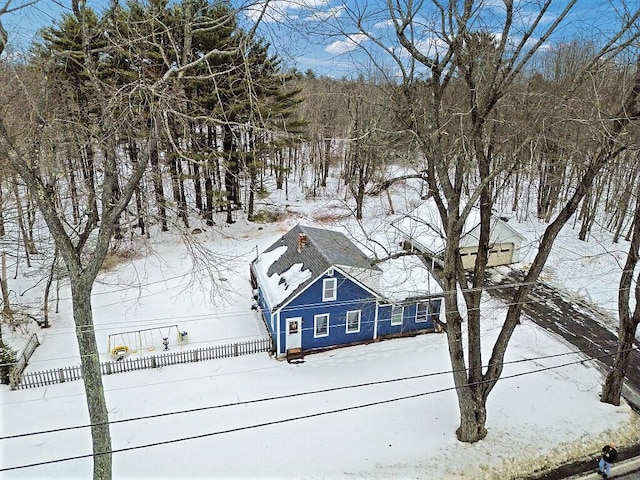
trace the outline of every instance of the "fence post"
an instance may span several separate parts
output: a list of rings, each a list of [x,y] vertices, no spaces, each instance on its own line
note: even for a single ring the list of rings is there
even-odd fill
[[[238,356],[238,344],[236,343],[234,344],[233,345],[233,356]]]
[[[10,370],[9,374],[10,384],[10,389],[12,390],[16,390],[19,382],[20,376],[21,375],[16,375],[17,372],[14,367]]]
[[[192,353],[192,361],[195,362],[199,361],[199,354],[198,356],[199,350],[193,350]]]
[[[62,368],[59,368],[58,371],[59,382],[61,383],[65,383],[65,378],[64,373]]]
[[[155,355],[151,357],[151,360],[152,368],[156,368],[157,364],[156,366],[156,357]]]

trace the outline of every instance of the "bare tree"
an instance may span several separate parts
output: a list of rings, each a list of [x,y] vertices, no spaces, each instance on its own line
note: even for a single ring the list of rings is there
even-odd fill
[[[618,299],[618,309],[619,319],[617,351],[615,356],[613,368],[606,378],[602,392],[601,401],[615,405],[620,405],[620,398],[631,353],[634,348],[635,336],[640,320],[640,274],[634,276],[640,257],[640,200],[637,195],[639,185],[636,183],[635,209],[632,224],[632,235],[628,253],[622,272],[619,284]],[[631,307],[631,290],[634,289],[635,307]]]
[[[56,27],[49,30],[39,53],[46,61],[32,70],[49,74],[30,85],[23,83],[18,70],[14,72],[14,95],[8,95],[0,108],[0,157],[5,157],[27,187],[54,240],[56,249],[67,268],[71,289],[74,318],[92,435],[94,458],[93,479],[109,479],[113,476],[108,412],[104,396],[91,304],[92,287],[107,254],[119,224],[119,218],[129,203],[149,163],[157,153],[159,138],[169,138],[167,117],[188,118],[181,82],[188,78],[201,80],[216,75],[216,59],[238,53],[238,45],[198,52],[196,56],[180,55],[181,50],[189,48],[188,41],[171,26],[157,21],[156,12],[147,11],[136,21],[129,21],[131,10],[123,10],[115,1],[99,17],[88,7],[85,0],[72,2],[73,14],[64,17]],[[65,173],[68,149],[58,147],[58,130],[82,129],[84,135],[80,144],[85,152],[90,151],[84,183],[77,184],[73,193]],[[202,12],[192,31],[213,32],[233,21],[234,11],[222,9],[212,16]],[[78,89],[68,88],[66,93],[83,95],[80,103],[72,94],[67,98],[72,111],[49,105],[47,95],[52,84],[77,81]],[[121,155],[118,146],[133,137],[139,139],[136,156]],[[71,203],[83,202],[82,215],[72,225],[68,221],[75,207],[62,200],[69,194],[75,195]],[[15,114],[25,110],[22,105],[32,106],[26,115]],[[33,148],[33,138],[38,140],[39,149]]]
[[[459,440],[469,442],[481,440],[486,434],[486,401],[502,372],[504,356],[511,336],[519,321],[521,306],[541,272],[557,234],[576,211],[601,169],[616,158],[626,147],[621,142],[623,134],[638,114],[639,76],[624,84],[603,105],[593,104],[588,116],[580,119],[589,123],[597,142],[573,176],[572,191],[541,239],[538,254],[510,304],[504,324],[486,364],[481,346],[481,301],[490,247],[490,231],[495,200],[506,179],[520,168],[518,151],[531,144],[532,136],[524,135],[505,151],[513,136],[506,113],[518,101],[534,58],[573,11],[577,1],[564,2],[550,24],[544,20],[557,1],[547,0],[537,5],[530,22],[523,26],[515,20],[522,14],[515,2],[505,1],[499,19],[491,8],[473,0],[451,1],[441,2],[388,2],[386,11],[380,11],[365,2],[358,2],[346,12],[368,44],[361,40],[371,60],[382,73],[399,72],[399,77],[389,78],[390,90],[397,102],[398,115],[414,144],[416,155],[424,161],[418,170],[426,177],[430,195],[437,206],[447,242],[442,259],[441,279],[444,287],[446,320],[442,326],[446,333],[460,412]],[[606,62],[631,45],[636,35],[633,26],[640,14],[637,10],[629,14],[618,32],[602,41],[599,49],[578,64],[563,86],[562,102],[554,108],[573,113],[578,112],[576,104],[585,100],[580,89],[593,74],[604,66],[613,69],[615,64]],[[460,253],[460,243],[465,223],[475,208],[479,217],[479,246],[473,270],[465,273]],[[375,25],[392,24],[397,44],[391,44],[389,38],[374,35]],[[384,64],[381,58],[393,60],[394,70]],[[463,335],[463,323],[467,320],[466,341]],[[596,90],[591,98],[603,99]]]

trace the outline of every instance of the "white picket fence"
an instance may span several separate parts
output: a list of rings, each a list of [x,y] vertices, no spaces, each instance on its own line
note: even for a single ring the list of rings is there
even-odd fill
[[[162,354],[137,358],[129,358],[118,361],[101,362],[101,371],[103,375],[107,375],[145,369],[156,368],[185,363],[204,361],[272,351],[272,342],[270,338],[263,338],[248,341],[189,350],[167,352]],[[82,379],[81,366],[72,366],[25,373],[20,376],[15,385],[11,382],[11,389],[25,389],[78,380]]]

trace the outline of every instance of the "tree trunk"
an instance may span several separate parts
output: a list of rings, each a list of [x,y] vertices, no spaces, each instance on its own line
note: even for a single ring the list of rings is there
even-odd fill
[[[91,288],[92,282],[74,275],[70,280],[72,294],[73,312],[76,328],[76,332],[80,353],[83,382],[87,393],[87,404],[91,426],[94,457],[93,468],[93,479],[110,479],[112,475],[111,441],[109,429],[109,418],[104,393],[98,350],[92,318],[91,297]]]
[[[10,305],[9,291],[7,281],[6,258],[6,254],[3,250],[1,258],[1,272],[0,285],[2,296],[3,305],[2,312],[2,316],[6,318],[13,318],[13,312]]]
[[[207,126],[207,135],[206,139],[207,151],[207,160],[203,169],[205,192],[205,203],[203,217],[207,225],[210,226],[214,225],[213,217],[214,205],[215,205],[214,198],[213,175],[214,169],[217,169],[217,162],[214,163],[217,157],[212,153],[215,151],[216,143],[215,131],[211,126]]]
[[[44,293],[43,306],[43,322],[41,326],[43,328],[49,328],[49,299],[51,287],[52,286],[58,263],[59,251],[56,245],[54,252],[54,257],[52,261],[51,266],[45,287]]]
[[[226,157],[225,166],[225,176],[224,174],[226,195],[227,200],[226,209],[227,214],[226,223],[230,224],[234,223],[232,213],[233,204],[238,205],[238,191],[236,183],[238,181],[237,174],[239,170],[238,162],[233,150],[234,143],[232,129],[227,125],[224,126],[223,146],[223,150]]]
[[[166,201],[162,179],[162,173],[159,163],[158,140],[156,131],[151,134],[154,136],[149,152],[154,188],[154,192],[158,210],[162,232],[167,232],[168,230],[167,214],[166,209]]]
[[[603,385],[601,397],[601,402],[619,406],[625,377],[629,363],[630,353],[634,350],[635,332],[640,321],[640,311],[638,308],[634,317],[629,317],[625,322],[621,322],[616,354],[612,369],[607,376]]]
[[[2,183],[0,180],[0,237],[4,237],[5,233],[4,207],[4,201]]]
[[[175,155],[170,162],[170,173],[172,184],[173,196],[176,206],[179,218],[182,219],[183,223],[186,228],[189,228],[189,224],[187,212],[186,201],[184,193],[184,187],[182,171],[182,164],[179,156]]]
[[[190,170],[190,174],[193,182],[195,201],[195,207],[201,216],[204,212],[204,208],[202,190],[202,180],[203,170],[201,167],[201,162],[205,155],[205,148],[206,144],[203,139],[203,135],[199,127],[195,126],[193,122],[189,122],[189,132],[191,139],[191,145],[196,157],[187,163]]]
[[[24,247],[27,264],[28,267],[31,267],[30,256],[32,249],[29,245],[29,240],[25,226],[24,221],[24,215],[19,191],[17,181],[17,179],[14,175],[13,180],[13,187],[16,204],[17,214],[17,219],[21,237],[22,238]]]
[[[275,178],[276,177],[276,190],[282,190],[284,185],[285,166],[284,165],[284,156],[282,150],[277,150],[276,153]]]
[[[97,202],[97,197],[95,187],[95,161],[93,148],[88,138],[81,149],[80,156],[81,154],[81,165],[85,184],[89,193],[89,206],[90,204],[88,215],[96,222],[98,221],[99,217]]]
[[[71,206],[73,222],[74,225],[78,225],[80,220],[80,212],[78,195],[78,191],[76,183],[76,174],[74,165],[72,157],[68,151],[67,153],[67,158],[65,164],[66,165],[69,184],[69,189],[71,200]]]
[[[628,175],[624,182],[624,189],[617,202],[613,218],[616,219],[613,239],[613,243],[618,243],[629,207],[631,206],[631,200],[634,190],[633,186],[637,184],[637,181],[640,170],[640,159],[636,157],[636,165],[632,171]],[[636,202],[640,201],[636,197]]]
[[[619,319],[617,352],[614,361],[613,369],[608,375],[603,386],[601,401],[615,405],[619,405],[622,388],[631,352],[634,347],[635,335],[640,319],[640,272],[633,287],[633,276],[640,257],[640,200],[636,204],[633,221],[633,232],[628,254],[621,276],[618,293],[618,305]],[[630,309],[631,288],[635,288],[635,309],[632,315]]]
[[[142,206],[143,202],[143,194],[140,185],[136,185],[134,195],[135,195],[136,211],[137,223],[136,225],[140,230],[141,235],[145,235],[145,218],[144,211]],[[135,140],[132,139],[127,142],[127,151],[131,162],[135,167],[139,162],[139,151],[138,146]]]
[[[462,442],[473,443],[483,439],[487,436],[486,423],[486,399],[483,394],[481,386],[465,386],[458,393],[460,412],[460,424],[456,432],[457,439]]]

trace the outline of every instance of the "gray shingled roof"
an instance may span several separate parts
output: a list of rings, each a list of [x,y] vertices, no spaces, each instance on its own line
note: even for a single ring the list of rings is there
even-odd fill
[[[286,252],[277,259],[268,269],[266,276],[270,277],[275,273],[281,274],[289,270],[293,265],[303,263],[303,268],[311,271],[311,278],[304,282],[281,303],[272,307],[276,308],[285,303],[314,281],[329,268],[335,266],[346,266],[381,271],[379,267],[372,265],[372,261],[355,245],[343,234],[339,232],[305,226],[298,224],[285,234],[276,242],[266,249],[264,254],[283,246],[287,247]],[[307,246],[298,252],[299,233],[307,234]]]

